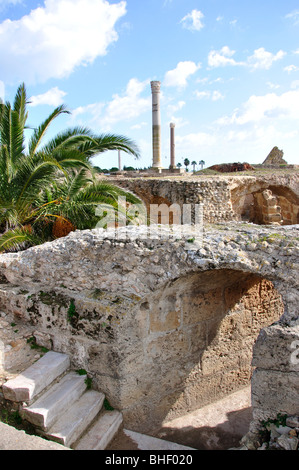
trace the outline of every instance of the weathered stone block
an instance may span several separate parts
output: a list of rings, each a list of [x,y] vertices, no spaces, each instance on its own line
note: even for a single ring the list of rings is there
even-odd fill
[[[255,420],[266,419],[267,416],[275,417],[278,413],[291,415],[295,415],[299,414],[299,403],[298,399],[299,381],[299,372],[284,372],[276,370],[267,370],[255,369],[251,382],[252,388],[252,404],[254,412],[254,416]]]
[[[180,311],[167,311],[167,305],[164,310],[163,306],[151,311],[149,315],[150,321],[150,332],[160,332],[172,330],[178,328],[180,325],[180,318],[181,316]]]
[[[146,354],[150,357],[152,361],[169,361],[169,364],[173,364],[173,362],[178,362],[182,356],[189,352],[189,343],[188,339],[185,334],[181,331],[174,331],[155,337],[153,336],[149,338],[149,342],[146,348]]]
[[[290,371],[299,372],[299,326],[291,327],[287,327],[278,323],[262,329],[258,337],[253,350],[253,355],[252,366],[259,368],[285,372]]]
[[[186,325],[192,324],[196,324],[205,320],[213,318],[220,316],[223,312],[224,307],[223,298],[223,289],[219,288],[213,289],[213,288],[207,292],[193,291],[182,296],[183,316],[183,324]]]

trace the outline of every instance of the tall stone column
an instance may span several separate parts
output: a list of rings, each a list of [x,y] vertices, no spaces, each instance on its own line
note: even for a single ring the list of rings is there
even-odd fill
[[[160,81],[151,81],[152,99],[152,134],[153,156],[153,168],[158,169],[162,168],[161,157],[161,128],[160,105]]]
[[[175,162],[175,125],[174,123],[170,123],[170,169],[174,169],[176,167]]]

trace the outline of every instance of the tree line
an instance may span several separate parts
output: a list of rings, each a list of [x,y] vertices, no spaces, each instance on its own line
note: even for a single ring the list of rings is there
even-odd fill
[[[197,165],[198,164],[199,165],[201,170],[202,170],[205,164],[205,162],[204,160],[200,160],[197,164],[197,162],[193,160],[191,163],[191,164],[193,167],[193,172],[197,171],[195,169],[195,168]],[[189,171],[190,160],[187,158],[184,159],[184,164],[186,168],[186,171]],[[176,166],[181,169],[182,165],[183,164],[179,163]]]

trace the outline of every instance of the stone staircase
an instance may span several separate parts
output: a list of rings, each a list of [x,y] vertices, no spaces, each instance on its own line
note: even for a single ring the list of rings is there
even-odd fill
[[[123,421],[122,414],[117,410],[109,411],[105,410],[103,406],[105,397],[103,393],[88,388],[86,384],[86,375],[81,375],[70,369],[70,358],[65,354],[50,351],[23,372],[2,385],[2,391],[5,399],[19,404],[21,416],[35,427],[37,434],[75,450],[103,450],[107,447],[118,431]]]

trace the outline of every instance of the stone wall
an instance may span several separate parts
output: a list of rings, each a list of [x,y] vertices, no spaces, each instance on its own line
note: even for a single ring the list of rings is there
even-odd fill
[[[292,355],[290,340],[299,339],[298,324],[298,227],[258,227],[235,223],[228,228],[225,224],[206,226],[202,241],[187,234],[182,237],[177,227],[156,227],[149,237],[147,227],[129,227],[117,230],[78,231],[58,240],[17,253],[0,255],[0,310],[31,326],[37,342],[55,350],[70,354],[74,368],[85,368],[93,379],[93,386],[104,391],[113,406],[123,411],[126,427],[147,433],[164,421],[215,400],[248,384],[252,374],[252,348],[258,336],[254,351],[253,400],[256,426],[261,416],[271,416],[283,411],[299,412],[298,403],[294,398],[298,389],[299,365],[289,365]],[[275,394],[268,393],[265,382]]]
[[[212,223],[242,220],[259,224],[266,224],[277,223],[286,225],[299,223],[299,175],[295,173],[285,174],[274,173],[266,176],[230,176],[194,177],[190,176],[178,179],[170,178],[109,178],[110,181],[135,194],[143,201],[149,214],[151,204],[165,204],[169,206],[177,203],[181,208],[185,204],[203,204],[203,214],[205,222]],[[275,204],[270,203],[269,198],[265,199],[268,192],[274,200]],[[168,222],[172,224],[172,219]]]
[[[204,204],[204,219],[206,222],[225,221],[238,220],[232,209],[230,197],[230,192],[228,179],[214,178],[201,181],[190,179],[171,179],[149,178],[143,179],[111,178],[111,182],[120,186],[125,189],[134,193],[142,200],[146,207],[148,214],[150,214],[150,204],[165,204],[169,206],[173,204],[178,204],[181,208],[185,204]],[[169,223],[172,223],[171,218]]]

